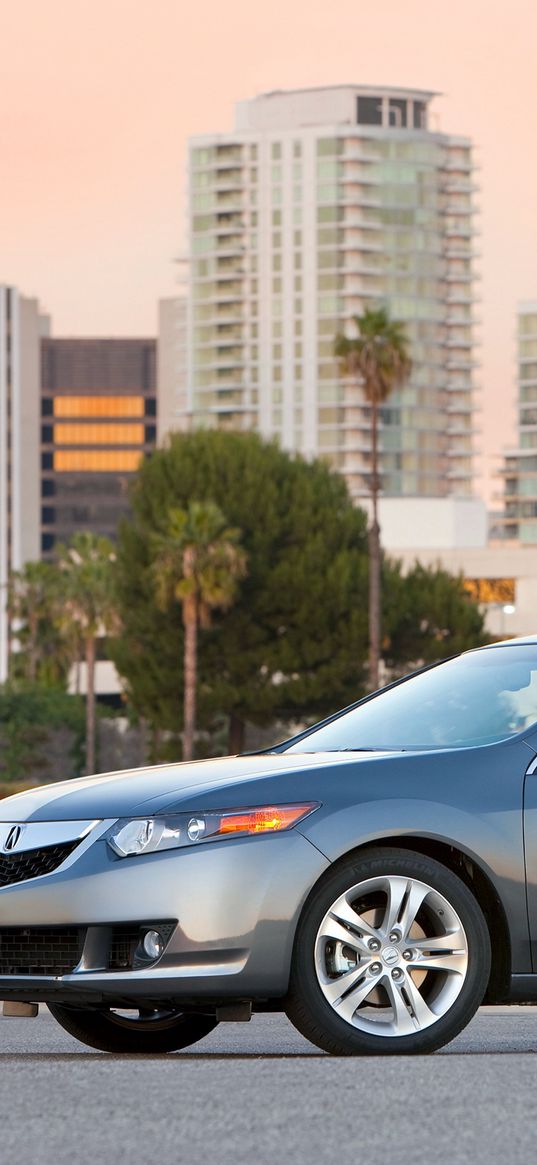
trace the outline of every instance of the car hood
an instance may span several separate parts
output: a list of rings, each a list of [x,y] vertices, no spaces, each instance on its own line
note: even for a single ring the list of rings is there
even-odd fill
[[[348,753],[350,752],[266,754],[220,758],[186,763],[170,764],[82,778],[35,788],[0,801],[0,821],[7,822],[105,819],[162,812],[169,808],[190,808],[197,797],[200,808],[210,808],[212,796],[214,808],[223,808],[229,787],[229,806],[240,803],[237,786],[273,777],[299,775],[311,770],[380,759],[395,754],[375,752]],[[264,788],[265,797],[261,803],[269,803],[271,796],[270,788]],[[242,804],[248,804],[247,791],[241,789]],[[308,796],[306,788],[300,795]]]

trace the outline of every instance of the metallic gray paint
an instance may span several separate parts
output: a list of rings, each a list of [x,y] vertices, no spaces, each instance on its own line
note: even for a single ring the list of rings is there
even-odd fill
[[[430,752],[382,753],[267,754],[162,766],[62,783],[0,801],[0,843],[11,823],[34,824],[45,837],[48,823],[71,823],[68,830],[98,819],[79,847],[55,873],[0,889],[0,925],[95,925],[144,919],[178,919],[178,924],[162,959],[151,967],[126,972],[103,972],[91,958],[91,930],[86,955],[76,973],[54,979],[0,978],[0,997],[67,998],[79,991],[97,999],[172,996],[179,1000],[276,999],[286,994],[295,929],[305,901],[330,864],[356,848],[398,838],[417,845],[424,839],[453,847],[483,872],[507,918],[511,955],[510,971],[518,985],[536,983],[537,957],[537,773],[525,775],[537,751],[537,732],[528,731],[496,745]],[[304,800],[319,801],[321,807],[292,831],[273,835],[202,842],[187,848],[120,859],[109,848],[102,836],[118,817],[298,802]],[[526,900],[525,851],[527,858],[529,921]],[[527,998],[537,990],[526,985]]]

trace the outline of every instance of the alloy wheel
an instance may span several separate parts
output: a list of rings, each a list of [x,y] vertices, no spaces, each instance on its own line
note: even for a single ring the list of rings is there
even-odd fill
[[[370,1035],[390,1037],[416,1035],[447,1014],[462,990],[468,971],[468,941],[462,922],[453,906],[438,890],[415,878],[397,875],[371,877],[354,885],[339,896],[324,915],[316,936],[314,958],[317,981],[325,999],[337,1016],[355,1028]]]

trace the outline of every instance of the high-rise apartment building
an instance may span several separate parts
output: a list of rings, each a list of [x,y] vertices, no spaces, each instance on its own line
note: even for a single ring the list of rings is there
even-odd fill
[[[468,496],[472,484],[474,335],[473,206],[472,149],[468,139],[439,132],[430,125],[429,105],[434,94],[420,91],[344,85],[324,88],[270,93],[238,105],[235,131],[194,137],[190,142],[189,247],[190,262],[187,337],[187,387],[183,412],[194,424],[237,429],[254,428],[292,450],[325,457],[346,476],[354,496],[366,495],[371,470],[368,407],[357,384],[343,379],[333,353],[335,334],[352,328],[352,319],[368,306],[387,303],[393,317],[406,323],[414,369],[408,382],[384,407],[381,440],[383,489],[389,495]]]
[[[525,544],[537,545],[537,302],[527,302],[520,305],[517,318],[517,396],[518,448],[506,453],[503,470],[504,484],[504,512],[501,518],[496,518],[496,527],[501,536]]]
[[[18,570],[29,560],[39,558],[39,502],[40,384],[39,361],[40,338],[48,329],[48,318],[41,313],[37,299],[22,296],[15,287],[0,285],[0,683],[6,679],[11,636],[6,607],[8,582],[11,571]]]
[[[69,540],[75,532],[88,531],[114,537],[120,520],[129,510],[128,487],[142,459],[156,445],[156,345],[153,339],[51,339],[43,339],[41,351],[41,556],[53,558],[55,545]]]

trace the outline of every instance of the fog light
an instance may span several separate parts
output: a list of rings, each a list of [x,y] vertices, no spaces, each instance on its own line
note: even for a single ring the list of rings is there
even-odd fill
[[[142,945],[144,952],[150,959],[154,960],[160,957],[164,950],[164,942],[159,932],[154,930],[149,930],[144,934]]]

